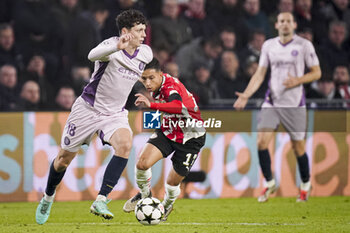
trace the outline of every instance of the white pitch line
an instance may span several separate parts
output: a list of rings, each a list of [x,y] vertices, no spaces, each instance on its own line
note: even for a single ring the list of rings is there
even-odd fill
[[[226,222],[221,223],[217,222],[218,223],[159,223],[162,225],[170,225],[168,226],[177,225],[184,225],[189,226],[193,225],[198,226],[225,226],[230,225],[228,226],[236,225],[257,226],[302,226],[306,224],[300,223],[238,223],[240,222],[235,223],[229,222],[231,223],[224,223]],[[77,225],[81,226],[82,225],[120,225],[118,226],[127,225],[140,225],[139,223],[135,222],[125,222],[121,223],[113,222],[107,223],[109,222],[100,223],[90,222],[86,222],[84,223],[47,223],[44,225],[53,225],[51,226],[60,225],[77,226]],[[36,226],[39,224],[20,224],[23,226]]]

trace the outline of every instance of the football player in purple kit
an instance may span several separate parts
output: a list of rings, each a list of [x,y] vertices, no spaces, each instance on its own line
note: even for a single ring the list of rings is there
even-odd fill
[[[127,163],[132,144],[132,132],[128,122],[128,111],[124,109],[125,104],[133,86],[141,75],[145,67],[153,58],[152,50],[149,46],[142,44],[145,38],[146,19],[142,13],[136,10],[127,10],[118,15],[116,19],[120,32],[120,37],[113,37],[105,40],[91,50],[88,56],[89,60],[95,62],[94,71],[89,83],[85,87],[82,94],[75,102],[66,123],[61,140],[61,149],[51,165],[46,190],[36,210],[36,220],[37,224],[43,224],[47,221],[55,195],[56,186],[60,183],[65,173],[66,169],[77,153],[82,144],[88,144],[96,133],[104,143],[108,143],[113,147],[115,154],[107,165],[99,193],[95,201],[90,208],[91,212],[108,220],[115,216],[107,208],[107,196],[117,183]]]
[[[238,98],[233,107],[241,111],[246,105],[248,100],[260,86],[264,79],[269,65],[271,70],[269,88],[266,94],[258,122],[258,141],[257,139],[259,161],[262,172],[266,180],[266,185],[258,199],[259,203],[267,201],[270,194],[276,191],[276,182],[272,175],[271,166],[271,161],[268,149],[269,144],[275,131],[280,123],[285,127],[291,137],[292,147],[297,159],[301,181],[299,196],[296,201],[300,202],[307,201],[311,188],[309,166],[309,160],[305,150],[306,115],[305,96],[303,84],[319,79],[321,76],[321,72],[318,59],[313,46],[311,42],[294,34],[297,25],[291,13],[283,12],[278,15],[275,27],[278,31],[279,36],[268,40],[263,45],[262,50],[257,70],[251,79],[247,87],[243,93],[236,93]],[[305,64],[309,71],[305,74]]]

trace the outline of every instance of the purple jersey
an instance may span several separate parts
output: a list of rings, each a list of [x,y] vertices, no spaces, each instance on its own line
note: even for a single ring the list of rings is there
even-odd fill
[[[271,72],[269,86],[263,107],[271,106],[272,105],[276,107],[292,107],[305,106],[305,95],[303,85],[298,86],[290,89],[286,89],[283,83],[288,78],[288,74],[293,77],[300,77],[304,75],[305,71],[305,64],[308,68],[319,65],[319,61],[315,52],[315,50],[311,42],[294,34],[292,41],[282,45],[278,37],[267,40],[263,45],[259,62],[259,66],[265,67],[267,68],[270,64]]]

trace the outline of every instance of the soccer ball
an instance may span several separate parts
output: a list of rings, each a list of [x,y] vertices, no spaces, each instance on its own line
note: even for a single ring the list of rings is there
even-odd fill
[[[148,198],[141,199],[137,204],[135,208],[135,214],[136,218],[141,224],[146,225],[155,225],[159,224],[164,214],[164,207],[158,199],[153,197],[146,197]]]

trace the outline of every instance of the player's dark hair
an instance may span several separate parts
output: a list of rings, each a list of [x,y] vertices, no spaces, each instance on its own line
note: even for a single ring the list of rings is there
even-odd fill
[[[154,69],[158,71],[162,70],[161,69],[159,61],[155,58],[153,58],[152,61],[145,66],[145,70],[150,69]]]
[[[138,24],[142,24],[146,25],[146,19],[144,15],[140,11],[132,9],[124,11],[117,16],[116,20],[117,26],[120,32],[125,26],[125,28],[130,29],[134,26]]]

